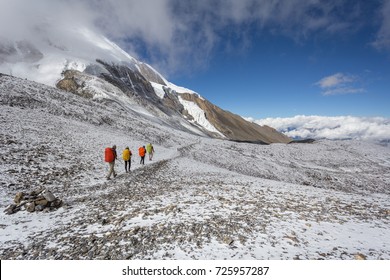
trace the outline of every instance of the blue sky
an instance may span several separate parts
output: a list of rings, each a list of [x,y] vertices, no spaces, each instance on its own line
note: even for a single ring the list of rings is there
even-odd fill
[[[390,117],[390,31],[390,0],[199,0],[104,0],[35,0],[33,4],[26,0],[0,0],[0,34],[17,33],[28,35],[28,25],[38,29],[44,23],[58,29],[55,37],[71,26],[84,27],[107,37],[137,59],[149,63],[173,83],[192,89],[222,108],[246,117],[259,118],[305,115],[337,116],[341,115]]]
[[[296,38],[296,34],[283,30],[284,26],[271,25],[259,28],[256,21],[245,23],[252,26],[245,28],[245,38],[238,38],[232,42],[231,34],[219,36],[219,41],[209,53],[207,62],[203,68],[190,73],[172,75],[173,82],[195,90],[212,102],[225,109],[243,116],[255,118],[280,117],[291,117],[297,115],[341,116],[345,115],[390,117],[390,56],[389,49],[376,47],[375,42],[382,27],[380,12],[386,2],[371,1],[370,6],[365,7],[366,11],[360,11],[356,17],[344,24],[349,24],[348,28],[333,32],[327,32],[324,28],[308,32],[304,37]],[[229,28],[238,28],[240,24],[225,25],[219,32],[229,34]],[[356,3],[360,1],[347,1],[341,8],[350,9],[350,3]],[[241,44],[246,44],[245,48],[241,48]],[[229,43],[229,50],[225,47]],[[348,11],[342,11],[342,15]]]

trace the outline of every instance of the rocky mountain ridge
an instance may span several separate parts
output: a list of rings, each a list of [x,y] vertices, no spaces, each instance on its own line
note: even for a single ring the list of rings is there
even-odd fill
[[[183,117],[207,135],[214,137],[225,138],[229,140],[244,141],[267,144],[272,143],[287,143],[292,140],[268,126],[260,126],[254,123],[248,122],[239,116],[224,110],[213,104],[197,94],[186,92],[177,92],[171,88],[165,82],[158,73],[144,64],[136,70],[124,65],[109,64],[97,59],[97,63],[103,66],[106,71],[101,71],[101,73],[95,73],[95,77],[102,79],[121,90],[127,96],[156,115],[160,115]],[[85,72],[83,73],[71,70],[64,71],[64,78],[58,82],[56,86],[61,89],[75,93],[82,95],[81,96],[93,98],[94,94],[84,87],[88,80],[90,80]],[[199,124],[196,119],[183,105],[181,99],[189,102],[204,112],[204,118],[218,131],[211,131]],[[160,86],[164,93],[161,99],[155,92],[155,88]],[[76,82],[84,79],[84,82]],[[150,82],[154,83],[153,87]]]
[[[65,46],[61,48],[50,42],[49,46],[45,46],[43,41],[40,46],[26,41],[0,43],[0,72],[17,76],[24,78],[24,75],[35,81],[44,80],[48,71],[52,75],[50,85],[79,95],[85,98],[103,100],[107,102],[123,102],[125,107],[138,106],[143,108],[144,113],[153,115],[193,133],[224,139],[267,144],[274,143],[287,143],[292,140],[286,136],[267,126],[261,126],[247,121],[239,116],[219,108],[191,90],[179,87],[166,80],[163,76],[150,66],[131,57],[117,46],[105,38],[101,38],[100,44],[94,44],[93,48],[104,44],[104,48],[97,51],[89,57],[83,57],[77,52],[72,53],[71,48]],[[56,77],[56,84],[51,84]],[[103,57],[96,57],[97,54]]]

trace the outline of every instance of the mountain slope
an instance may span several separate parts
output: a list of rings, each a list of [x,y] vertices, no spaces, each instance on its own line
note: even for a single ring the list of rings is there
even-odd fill
[[[168,81],[152,67],[133,58],[105,37],[85,29],[74,30],[72,43],[67,42],[55,43],[49,38],[42,38],[33,42],[25,41],[11,42],[3,39],[0,45],[0,72],[44,83],[51,86],[57,86],[61,89],[75,93],[87,98],[108,99],[120,95],[120,99],[127,107],[136,106],[140,110],[157,117],[163,118],[165,122],[171,122],[175,126],[180,126],[186,130],[190,130],[197,134],[220,138],[269,144],[276,142],[289,143],[291,139],[272,129],[249,122],[238,116],[225,111],[207,101],[198,94],[190,90],[176,86]],[[117,98],[111,101],[119,102]]]
[[[245,121],[239,116],[223,110],[204,99],[192,94],[179,94],[183,99],[194,102],[196,104],[204,111],[207,116],[207,118],[213,125],[219,131],[229,139],[233,140],[244,141],[259,143],[289,143],[291,139],[268,126],[260,126],[251,122]]]
[[[0,222],[0,259],[275,259],[390,259],[389,225],[390,193],[390,148],[375,144],[353,141],[320,141],[309,144],[282,144],[258,145],[201,137],[174,127],[157,117],[124,108],[122,102],[108,102],[90,99],[30,81],[0,74]],[[40,188],[49,188],[54,195],[63,200],[63,206],[55,211],[39,211],[32,213],[23,210],[8,216],[3,211],[12,201],[17,192],[29,193]],[[119,155],[127,145],[133,152],[131,173],[124,173],[123,162],[119,159],[116,164],[117,177],[109,181],[104,179],[109,167],[103,161],[103,148],[117,144]],[[140,166],[136,149],[149,142],[153,143],[156,150],[154,160]]]

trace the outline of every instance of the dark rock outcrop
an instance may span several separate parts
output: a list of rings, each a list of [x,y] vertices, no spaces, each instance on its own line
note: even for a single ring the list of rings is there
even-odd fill
[[[192,93],[177,93],[166,85],[161,76],[150,67],[143,63],[136,64],[114,64],[98,60],[95,66],[91,65],[87,67],[88,71],[83,73],[73,70],[68,70],[63,73],[64,78],[56,84],[58,88],[77,94],[86,98],[92,98],[94,93],[89,92],[85,84],[92,79],[96,79],[96,75],[124,93],[129,98],[155,115],[160,116],[181,118],[189,124],[195,126],[204,133],[212,137],[222,137],[218,133],[212,132],[205,129],[200,125],[195,122],[194,118],[184,107],[180,102],[179,97],[183,99],[194,103],[205,112],[206,119],[225,137],[230,140],[236,141],[267,144],[274,143],[288,143],[292,140],[283,134],[268,126],[261,126],[245,120],[241,117],[228,111],[222,109],[196,94]],[[163,99],[157,96],[151,82],[160,83],[165,93]],[[87,73],[92,71],[95,75]]]

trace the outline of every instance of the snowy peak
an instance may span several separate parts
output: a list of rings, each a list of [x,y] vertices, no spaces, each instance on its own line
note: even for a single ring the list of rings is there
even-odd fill
[[[100,101],[104,100],[119,103],[131,110],[159,118],[170,125],[202,135],[233,140],[264,143],[283,142],[290,142],[289,138],[273,130],[250,123],[238,116],[223,110],[207,101],[197,93],[191,90],[172,84],[151,66],[135,59],[105,37],[84,28],[76,28],[63,35],[69,39],[40,38],[43,40],[23,41],[11,43],[0,43],[0,72],[39,82],[77,94],[83,97]]]
[[[55,32],[50,32],[51,38],[47,37],[44,31],[50,27],[44,26],[40,26],[41,32],[37,32],[33,38],[18,40],[20,41],[13,41],[6,38],[0,38],[0,72],[31,80],[53,86],[61,79],[61,75],[64,70],[73,70],[84,71],[88,65],[94,64],[97,59],[118,63],[125,63],[130,66],[135,64],[136,60],[114,43],[103,36],[86,28],[81,27],[64,29],[62,35]]]

